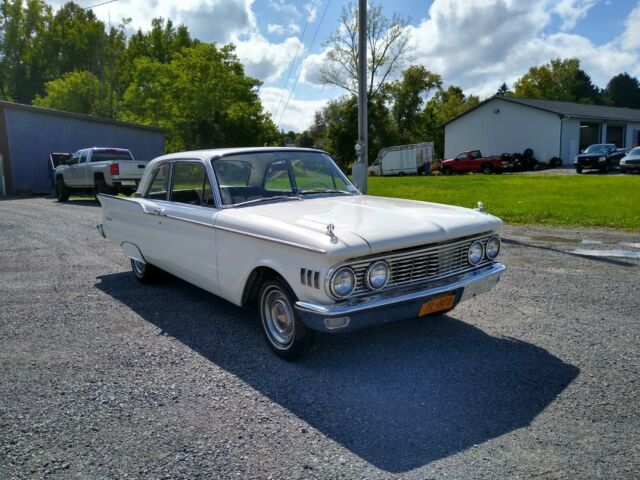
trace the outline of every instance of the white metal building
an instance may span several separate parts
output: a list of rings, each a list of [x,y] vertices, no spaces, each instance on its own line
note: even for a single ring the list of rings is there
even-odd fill
[[[465,150],[480,149],[484,155],[498,155],[504,153],[522,152],[527,148],[533,148],[536,160],[547,161],[553,157],[560,157],[565,165],[571,164],[579,151],[594,143],[614,143],[620,148],[630,148],[640,145],[640,110],[555,101],[494,96],[445,123],[445,158],[450,158]]]

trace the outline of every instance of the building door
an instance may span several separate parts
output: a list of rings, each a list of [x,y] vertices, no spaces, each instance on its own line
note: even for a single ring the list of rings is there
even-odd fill
[[[580,127],[580,136],[579,147],[580,151],[586,149],[589,145],[601,143],[600,140],[600,130],[601,126],[600,123],[586,122],[581,122]]]
[[[606,137],[606,143],[615,144],[617,148],[623,148],[625,145],[625,126],[620,124],[607,124]]]

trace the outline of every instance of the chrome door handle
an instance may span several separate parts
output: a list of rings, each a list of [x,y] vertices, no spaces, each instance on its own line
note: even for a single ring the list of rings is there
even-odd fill
[[[143,212],[146,214],[159,215],[163,216],[166,215],[165,211],[166,212],[165,208],[157,207],[150,207],[143,205],[142,206]]]

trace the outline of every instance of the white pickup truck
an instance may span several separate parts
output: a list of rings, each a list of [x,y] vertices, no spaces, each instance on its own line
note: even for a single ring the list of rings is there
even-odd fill
[[[122,193],[129,195],[136,191],[148,161],[135,161],[129,149],[93,147],[77,151],[67,160],[61,160],[54,170],[55,193],[58,201],[63,202],[67,201],[71,192],[75,190],[90,190],[97,194],[101,193],[115,195]]]

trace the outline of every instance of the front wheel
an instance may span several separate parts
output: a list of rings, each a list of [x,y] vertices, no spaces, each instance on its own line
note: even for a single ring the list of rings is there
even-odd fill
[[[155,267],[151,265],[132,258],[130,260],[132,268],[132,271],[136,279],[141,283],[145,284],[150,283],[157,278],[158,271]]]
[[[58,178],[56,181],[55,191],[57,202],[64,202],[68,201],[70,193],[69,189],[62,178]]]
[[[313,343],[315,332],[306,327],[296,312],[294,305],[294,295],[284,283],[277,279],[271,279],[262,284],[259,294],[259,306],[263,331],[268,344],[275,354],[288,361],[300,358]]]
[[[442,168],[442,173],[445,175],[452,175],[453,173],[453,171],[451,167],[446,167]]]
[[[577,174],[582,174],[583,170],[583,168],[581,167],[576,167],[576,170]]]
[[[491,174],[493,169],[491,164],[484,164],[482,167],[482,173],[485,174]]]

